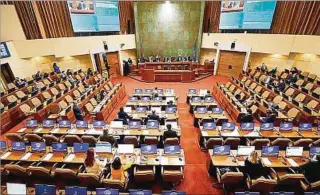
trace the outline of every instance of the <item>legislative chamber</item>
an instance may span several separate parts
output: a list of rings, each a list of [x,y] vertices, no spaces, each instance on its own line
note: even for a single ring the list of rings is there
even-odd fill
[[[320,195],[320,186],[320,8],[320,1],[241,0],[195,1],[112,1],[106,0],[68,1],[64,0],[20,1],[7,0],[0,2],[1,75],[0,80],[0,181],[1,185],[0,194],[7,195],[221,195]]]

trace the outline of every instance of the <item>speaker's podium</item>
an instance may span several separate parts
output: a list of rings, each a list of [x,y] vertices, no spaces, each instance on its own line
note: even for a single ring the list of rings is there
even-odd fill
[[[199,65],[197,64],[199,63],[187,62],[148,62],[144,63],[140,63],[138,64],[139,72],[141,76],[141,79],[146,82],[190,82],[194,80],[195,80],[195,72],[194,67]]]

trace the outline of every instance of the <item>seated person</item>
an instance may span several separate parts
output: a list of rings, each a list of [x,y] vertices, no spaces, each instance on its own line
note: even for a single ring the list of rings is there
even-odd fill
[[[291,74],[295,75],[293,74],[298,74],[299,72],[299,70],[295,67],[294,67],[290,70]]]
[[[254,106],[255,101],[253,97],[251,95],[248,99],[244,100],[243,105],[248,108],[252,106],[253,104]]]
[[[167,108],[176,107],[176,105],[174,105],[172,100],[170,100],[167,104],[166,106]]]
[[[303,173],[305,177],[308,181],[308,182],[313,183],[319,181],[320,181],[320,176],[319,172],[320,168],[320,154],[316,154],[311,160],[300,167],[301,172]]]
[[[15,85],[19,88],[24,87],[26,83],[26,80],[25,79],[21,79],[18,77],[17,76],[14,82]]]
[[[87,173],[92,173],[98,175],[102,174],[103,170],[105,166],[100,160],[96,158],[96,154],[93,148],[89,148],[87,151],[87,155],[85,159],[84,163],[86,170]]]
[[[260,117],[260,121],[263,123],[274,123],[276,118],[276,116],[273,112],[272,110],[268,109],[266,112],[266,116],[264,117]]]
[[[160,118],[155,112],[155,110],[152,110],[152,113],[148,115],[148,120],[155,120],[159,122],[160,122]]]
[[[291,84],[296,82],[298,78],[298,77],[297,73],[293,74],[289,74],[289,75],[286,80],[286,83]]]
[[[211,93],[208,89],[206,96],[205,94],[205,98],[208,97],[212,97]]]
[[[87,72],[87,76],[92,77],[93,76],[93,72],[92,72],[91,68],[88,68]]]
[[[72,76],[72,72],[71,69],[67,69],[67,73],[66,71],[67,76]]]
[[[53,69],[56,74],[57,74],[61,73],[60,69],[56,63],[53,63]]]
[[[164,141],[168,138],[176,138],[178,137],[177,132],[172,130],[172,128],[171,124],[168,124],[166,125],[167,131],[164,131],[163,136],[163,141]]]
[[[269,70],[267,74],[270,76],[274,76],[275,75],[277,71],[277,67],[272,68],[270,71]]]
[[[265,84],[269,85],[270,84],[272,80],[270,75],[266,76],[266,77],[264,81]]]
[[[122,166],[121,159],[118,157],[116,157],[113,161],[111,165],[111,175],[110,179],[119,180],[122,182],[124,182],[128,179],[128,175],[126,171],[128,169],[131,167],[135,160],[136,159],[132,158],[134,160],[128,161],[126,165]]]
[[[240,122],[243,123],[252,123],[253,121],[252,110],[251,109],[247,109],[247,113],[243,116],[241,117]]]
[[[245,165],[244,169],[246,173],[250,176],[251,180],[257,179],[260,178],[264,178],[266,175],[266,173],[262,164],[258,157],[258,153],[256,151],[252,151],[250,154],[250,155],[245,161]]]
[[[35,80],[38,81],[42,79],[42,75],[40,71],[38,71],[35,75]]]
[[[243,99],[241,98],[240,94],[236,94],[235,97],[236,101],[237,100],[242,104],[243,103]]]
[[[265,63],[261,63],[263,64],[259,67],[256,68],[259,69],[263,72],[267,71],[267,65],[266,67]]]
[[[277,86],[277,90],[283,92],[284,91],[286,86],[284,81],[285,80],[281,79],[278,84]]]
[[[100,136],[99,140],[102,142],[107,142],[111,144],[111,145],[116,147],[117,145],[117,141],[113,136],[108,134],[108,129],[104,129],[106,130],[103,130],[103,134],[104,135]]]
[[[83,121],[84,119],[84,115],[79,107],[78,103],[75,103],[73,106],[73,112],[75,116],[76,120],[78,120]]]
[[[121,107],[119,112],[118,113],[118,119],[124,119],[122,120],[132,119],[132,117],[125,112],[123,107]]]

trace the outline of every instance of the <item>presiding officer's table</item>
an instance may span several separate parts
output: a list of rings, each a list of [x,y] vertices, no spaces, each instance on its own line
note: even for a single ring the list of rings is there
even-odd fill
[[[163,70],[145,69],[141,69],[141,79],[147,82],[190,82],[194,80],[195,78],[195,71],[185,70]]]

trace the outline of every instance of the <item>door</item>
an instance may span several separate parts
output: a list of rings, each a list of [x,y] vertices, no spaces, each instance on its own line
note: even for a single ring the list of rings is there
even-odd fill
[[[225,51],[221,51],[220,54],[219,62],[217,71],[217,75],[222,76],[233,77],[238,78],[243,68],[246,54],[245,52]]]
[[[8,63],[4,63],[6,64],[1,64],[1,78],[6,84],[11,83],[15,80],[15,78],[10,66]]]
[[[119,53],[117,52],[110,52],[108,53],[107,54],[107,60],[110,70],[109,68],[109,73],[110,77],[116,77],[122,75],[120,74],[120,70]]]
[[[102,73],[102,70],[100,60],[99,53],[95,54],[94,53],[94,57],[96,69],[99,73]]]

